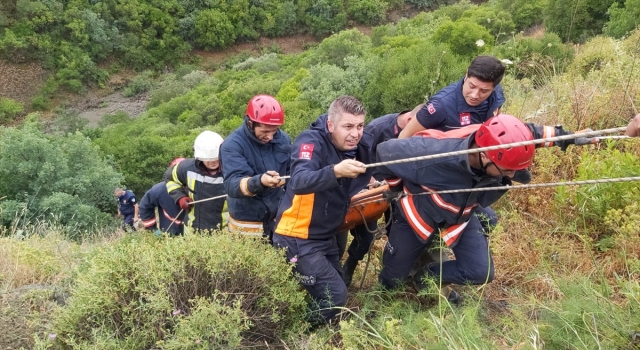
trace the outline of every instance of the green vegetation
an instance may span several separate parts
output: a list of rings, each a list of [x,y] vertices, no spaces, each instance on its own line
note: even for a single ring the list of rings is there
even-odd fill
[[[305,294],[297,285],[283,256],[266,245],[222,234],[171,239],[139,233],[125,236],[117,228],[113,187],[125,185],[140,197],[161,177],[172,158],[191,156],[194,137],[206,128],[226,135],[242,124],[247,101],[259,92],[274,95],[283,105],[287,116],[283,129],[294,138],[327,109],[329,102],[341,94],[353,94],[365,103],[368,119],[414,107],[443,87],[462,78],[472,56],[489,53],[507,61],[505,112],[537,124],[562,124],[567,130],[599,129],[626,125],[640,101],[638,1],[618,2],[506,1],[496,0],[479,5],[468,2],[405,1],[412,6],[435,10],[372,28],[370,37],[355,29],[340,31],[351,23],[384,24],[388,11],[403,8],[404,1],[314,1],[180,0],[92,1],[20,0],[0,3],[0,59],[15,62],[36,60],[51,72],[32,101],[0,99],[0,208],[0,286],[2,302],[0,328],[16,330],[0,336],[0,344],[13,348],[132,348],[150,349],[263,347],[319,349],[433,349],[552,348],[634,348],[632,333],[640,331],[640,284],[637,188],[636,182],[512,191],[496,207],[502,219],[490,239],[496,266],[496,281],[484,287],[457,286],[466,302],[457,308],[434,296],[406,291],[384,292],[375,284],[384,242],[375,243],[367,275],[359,267],[339,327],[323,327],[309,333],[304,322]],[[557,149],[538,150],[532,170],[536,183],[639,175],[638,140],[615,140],[562,152]],[[66,95],[100,87],[126,67],[139,73],[121,87],[124,95],[150,97],[145,111],[134,119],[123,111],[107,115],[93,128],[61,102]],[[283,54],[278,46],[267,47],[258,55],[243,52],[216,64],[202,65],[190,49],[221,49],[236,42],[305,32],[325,39],[297,54]]]

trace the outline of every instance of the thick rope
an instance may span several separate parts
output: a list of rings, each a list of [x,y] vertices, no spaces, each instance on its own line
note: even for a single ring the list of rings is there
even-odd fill
[[[376,167],[381,166],[395,164],[432,159],[475,153],[507,148],[545,143],[573,139],[581,137],[585,137],[590,138],[599,136],[605,134],[616,133],[621,132],[626,130],[626,127],[619,127],[617,128],[605,129],[596,131],[592,131],[548,138],[536,139],[534,140],[518,142],[487,147],[475,148],[470,149],[423,156],[401,159],[369,164],[365,164],[364,168]]]
[[[434,191],[408,195],[418,195],[439,194],[456,193],[479,192],[485,191],[521,189],[536,188],[546,187],[565,186],[582,185],[591,184],[612,183],[636,181],[640,181],[640,175],[635,177],[628,177],[604,179],[575,181],[559,182],[544,183],[508,186],[500,186],[481,188],[462,189]]]

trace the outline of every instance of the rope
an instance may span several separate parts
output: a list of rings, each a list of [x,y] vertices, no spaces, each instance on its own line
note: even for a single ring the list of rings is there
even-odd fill
[[[468,154],[508,148],[520,146],[539,144],[550,142],[560,141],[584,137],[590,138],[599,136],[605,134],[615,133],[625,131],[627,127],[620,127],[616,128],[606,129],[596,131],[592,131],[561,136],[531,140],[493,146],[463,150],[423,156],[401,159],[364,165],[364,168],[376,167],[380,166],[403,163],[440,158],[451,156]]]
[[[504,190],[518,189],[537,188],[546,187],[563,186],[582,185],[589,184],[612,183],[636,181],[640,181],[640,175],[635,177],[628,177],[605,179],[576,181],[558,182],[531,184],[507,186],[500,186],[481,188],[464,189],[448,190],[434,191],[415,194],[409,194],[412,195],[442,194],[451,193],[481,192],[483,191]]]

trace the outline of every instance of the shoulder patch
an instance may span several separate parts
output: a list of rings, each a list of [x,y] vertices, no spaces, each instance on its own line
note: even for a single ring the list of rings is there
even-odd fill
[[[429,103],[427,107],[427,109],[429,113],[429,114],[433,114],[437,111],[436,110],[434,106],[433,103]]]
[[[299,158],[302,159],[312,159],[314,144],[302,144],[300,147],[299,154]]]

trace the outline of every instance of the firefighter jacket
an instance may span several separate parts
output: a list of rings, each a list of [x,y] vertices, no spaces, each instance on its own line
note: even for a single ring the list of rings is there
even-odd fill
[[[471,106],[467,104],[462,94],[462,90],[464,79],[463,79],[442,89],[429,99],[429,100],[417,114],[416,118],[421,125],[426,129],[435,129],[443,131],[447,131],[474,124],[481,124],[496,114],[500,107],[504,104],[505,100],[503,93],[502,87],[499,83],[487,99],[477,106]]]
[[[435,191],[504,186],[512,185],[509,177],[492,177],[481,171],[470,167],[468,154],[459,155],[383,166],[380,170],[392,188],[402,186],[408,195],[398,201],[399,211],[411,226],[418,238],[424,242],[435,232],[439,231],[444,242],[450,246],[454,245],[478,206],[485,207],[489,206],[505,194],[507,189],[501,190],[439,194],[424,194]],[[475,131],[481,126],[478,124],[448,132],[433,130],[423,131],[408,139],[390,140],[377,146],[377,161],[379,162],[459,151],[469,149],[474,143]],[[559,127],[536,126],[532,124],[527,124],[535,139],[571,134]],[[555,144],[550,142],[536,145],[536,147],[549,147]],[[566,143],[573,143],[572,139],[556,145],[566,149]]]
[[[373,135],[373,143],[372,148],[374,156],[375,154],[377,145],[388,140],[397,138],[402,129],[398,126],[397,119],[398,115],[408,112],[409,110],[398,113],[388,114],[374,119],[365,127],[365,131]],[[378,174],[377,169],[375,167],[372,175],[378,180],[382,180],[382,176]]]
[[[159,225],[159,229],[172,235],[181,235],[183,231],[183,214],[177,215],[181,212],[180,208],[168,194],[165,181],[156,184],[148,191],[144,195],[139,204],[139,216],[146,230],[156,230],[157,226],[155,209],[158,208]]]
[[[259,222],[266,222],[275,218],[280,200],[284,193],[284,187],[268,188],[263,186],[260,179],[265,172],[272,170],[283,176],[289,174],[289,154],[291,150],[291,142],[289,137],[283,130],[278,130],[271,141],[265,144],[258,140],[254,134],[245,123],[227,137],[221,147],[220,157],[224,180],[224,187],[228,195],[227,204],[231,217],[236,220]]]
[[[291,153],[291,177],[286,186],[285,193],[278,210],[275,232],[281,235],[305,239],[327,239],[335,235],[342,224],[349,207],[351,198],[367,185],[371,177],[371,168],[355,178],[343,178],[337,179],[333,167],[348,157],[345,153],[335,148],[331,140],[331,136],[327,128],[327,114],[321,116],[312,124],[310,129],[301,133],[294,142]],[[366,164],[372,161],[372,137],[368,132],[364,132],[355,152],[355,159]]]
[[[208,171],[202,162],[193,158],[189,158],[181,162],[173,167],[171,178],[166,184],[167,191],[177,205],[179,199],[185,196],[189,196],[194,201],[208,199],[217,196],[224,195],[223,177],[220,170],[213,174]],[[186,225],[195,229],[205,230],[214,229],[222,227],[222,215],[225,199],[222,198],[191,205],[185,220]]]
[[[132,215],[135,213],[135,207],[137,204],[137,200],[135,195],[131,190],[126,190],[124,194],[120,195],[118,198],[118,208],[120,212],[123,216]]]

